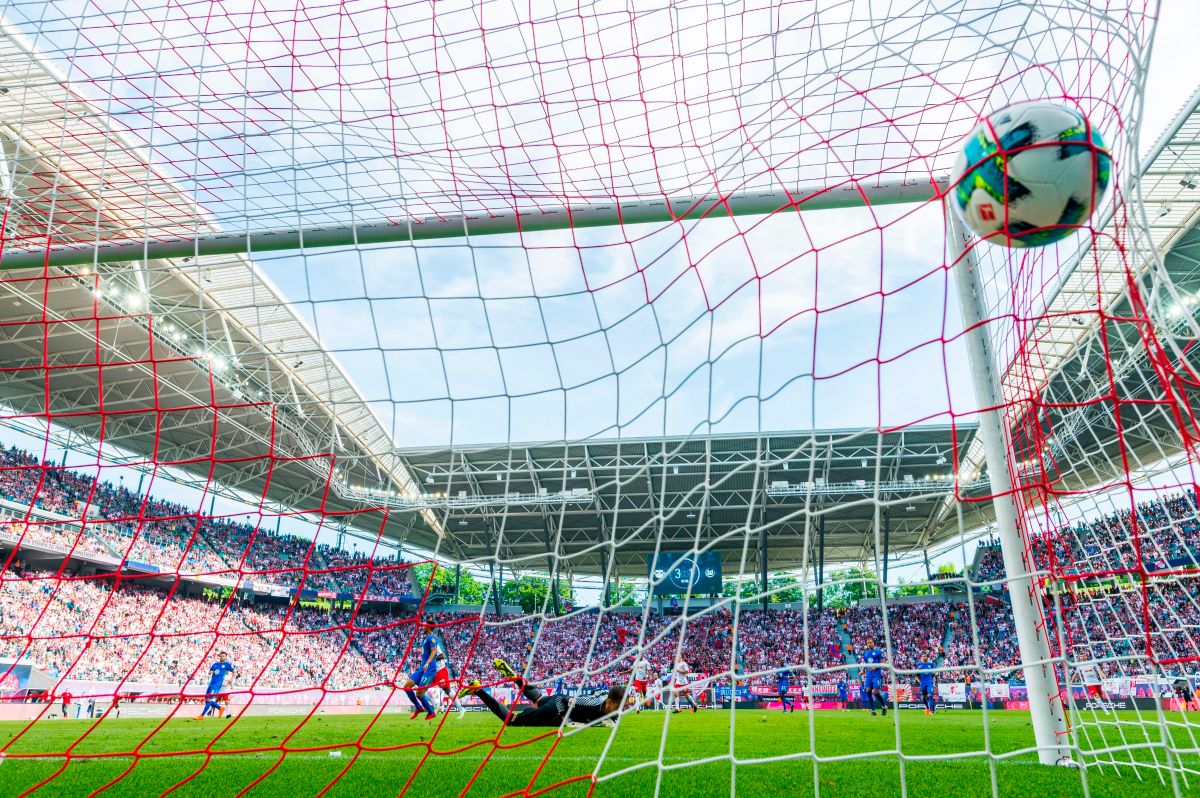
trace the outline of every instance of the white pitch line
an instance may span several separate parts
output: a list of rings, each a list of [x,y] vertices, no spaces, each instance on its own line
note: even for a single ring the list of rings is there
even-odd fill
[[[552,755],[548,757],[533,755],[493,754],[488,761],[537,762],[548,760],[560,762],[599,762],[601,758],[597,756],[573,755]],[[630,762],[645,763],[691,762],[691,757],[669,757],[659,760],[647,757],[603,756],[603,762]],[[343,751],[342,757],[331,756],[327,753],[301,752],[286,755],[286,759],[309,759],[316,760],[349,759],[353,757],[352,749],[331,749]],[[214,752],[212,760],[253,758],[260,759],[277,759],[278,754],[266,752],[226,753]],[[364,752],[358,755],[358,759],[411,760],[421,755],[416,753],[405,755],[393,752]],[[997,766],[1029,766],[1046,767],[1034,759],[1022,760],[1007,758],[994,760]],[[854,759],[845,759],[820,762],[821,766],[834,766],[848,762],[869,763],[882,757],[865,757]],[[32,756],[23,756],[19,759],[56,760],[68,758],[62,754],[40,754]],[[1089,764],[1090,768],[1132,767],[1131,763],[1104,763]],[[1175,762],[1200,765],[1200,757],[1174,757]],[[812,760],[804,754],[778,762],[792,764]],[[968,757],[957,761],[987,765],[987,760],[981,757]],[[203,754],[187,753],[173,757],[177,759],[203,759]],[[469,752],[460,752],[456,754],[431,754],[434,759],[457,756]],[[752,767],[773,762],[743,763],[739,767]],[[94,758],[82,754],[70,758],[80,760]],[[127,756],[104,757],[112,760],[134,758]],[[167,758],[160,756],[142,756],[146,760]],[[941,764],[955,760],[938,760],[932,763]],[[1143,763],[1142,768],[1153,768],[1152,763]],[[907,764],[914,764],[913,760],[907,760]],[[5,759],[0,755],[0,763]],[[703,764],[714,764],[710,761]]]

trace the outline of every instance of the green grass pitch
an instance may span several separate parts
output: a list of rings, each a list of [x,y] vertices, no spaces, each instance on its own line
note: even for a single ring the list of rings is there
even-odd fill
[[[989,715],[990,750],[1002,757],[993,760],[977,754],[985,749],[982,712],[945,712],[931,719],[914,710],[901,713],[899,739],[893,716],[872,718],[859,711],[782,714],[774,711],[708,711],[670,716],[665,727],[661,711],[623,716],[619,727],[573,730],[560,740],[546,730],[508,729],[496,740],[499,724],[490,714],[474,712],[429,723],[390,714],[376,720],[366,715],[246,717],[234,720],[42,720],[8,747],[8,756],[0,762],[0,796],[18,795],[49,778],[37,795],[82,796],[113,782],[107,793],[116,796],[159,795],[196,773],[171,795],[212,797],[238,794],[300,798],[328,789],[327,796],[396,796],[407,783],[406,795],[428,798],[459,795],[471,784],[469,795],[488,796],[548,790],[550,796],[584,796],[593,786],[589,776],[596,770],[595,796],[653,796],[658,780],[660,796],[730,796],[733,778],[738,796],[778,798],[813,794],[818,782],[821,796],[899,796],[902,770],[908,796],[983,796],[997,794],[1043,798],[1085,794],[1078,769],[1038,766],[1031,754],[1003,757],[1032,742],[1028,713],[999,712]],[[1112,767],[1086,770],[1089,795],[1130,797],[1171,794],[1172,788],[1145,770],[1141,779],[1128,768],[1119,776]],[[977,753],[951,761],[902,760],[890,754],[814,764],[812,758],[755,762],[798,752],[833,758],[895,749],[897,740],[906,756]],[[1154,741],[1155,726],[1147,739],[1130,712],[1122,717],[1126,741]],[[26,725],[22,723],[0,723],[0,740],[8,744]],[[1176,742],[1195,746],[1188,729],[1181,726]],[[22,753],[58,754],[52,758],[20,759]],[[1182,759],[1193,770],[1200,762],[1193,752]],[[1115,726],[1106,733],[1114,743],[1120,737]],[[1181,791],[1190,791],[1196,783],[1179,781]],[[1103,742],[1092,727],[1090,745]],[[64,766],[64,751],[79,755]],[[1137,755],[1148,760],[1155,754],[1145,749]]]

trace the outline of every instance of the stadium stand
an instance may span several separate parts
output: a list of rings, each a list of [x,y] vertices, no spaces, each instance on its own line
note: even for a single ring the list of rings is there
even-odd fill
[[[390,611],[326,609],[186,595],[176,589],[123,577],[113,589],[113,575],[31,570],[14,557],[5,570],[0,608],[0,657],[27,656],[53,675],[85,680],[187,684],[216,650],[228,650],[233,661],[255,662],[255,689],[353,688],[387,685],[414,664],[415,623],[411,606]],[[356,594],[416,595],[411,570],[402,560],[353,552],[230,518],[203,519],[182,505],[139,495],[123,487],[48,463],[20,449],[0,447],[0,530],[11,543],[44,544],[85,558],[106,556],[149,563],[168,573],[242,574],[259,584]],[[481,623],[479,612],[434,612],[455,672],[487,674],[494,658],[528,664],[528,676],[537,682],[589,687],[604,685],[630,665],[629,650],[638,643],[654,669],[664,673],[678,657],[688,661],[699,678],[727,682],[730,672],[746,673],[745,684],[770,684],[779,665],[811,667],[813,684],[833,684],[854,660],[846,656],[872,638],[882,647],[885,637],[880,608],[868,605],[839,610],[809,611],[807,649],[802,610],[741,608],[736,624],[727,609],[701,610],[685,619],[651,612],[643,626],[640,614],[583,612],[547,619],[540,615],[508,615]],[[1148,603],[1129,585],[1115,584],[1102,596],[1060,596],[1067,622],[1062,635],[1077,660],[1100,660],[1106,676],[1130,672],[1129,658],[1146,653],[1145,612],[1153,614],[1151,643],[1161,652],[1194,650],[1193,630],[1200,629],[1200,588],[1193,579],[1153,584]],[[999,592],[972,602],[982,664],[972,658],[971,612],[965,602],[937,597],[888,605],[889,664],[911,670],[922,652],[938,658],[947,679],[964,678],[980,665],[1019,676],[1015,631],[1005,598]],[[1036,542],[1038,562],[1072,563],[1077,573],[1107,571],[1134,558],[1132,546],[1112,542],[1130,538],[1136,520],[1147,568],[1165,568],[1190,558],[1200,539],[1193,492],[1138,505],[1138,519],[1123,513],[1076,524]],[[973,582],[1000,582],[1005,574],[996,540],[981,540],[971,573]],[[34,510],[89,519],[82,525],[33,521]]]

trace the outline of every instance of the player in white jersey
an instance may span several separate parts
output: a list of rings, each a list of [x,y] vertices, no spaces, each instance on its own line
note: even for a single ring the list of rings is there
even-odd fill
[[[680,713],[680,698],[682,697],[690,706],[693,713],[699,710],[691,695],[690,678],[690,669],[686,662],[680,660],[675,666],[672,676],[672,689],[674,696],[674,713]]]
[[[636,709],[639,714],[647,703],[649,699],[648,689],[651,673],[649,664],[640,654],[633,664],[630,672],[632,676]]]
[[[1102,675],[1097,666],[1093,663],[1085,663],[1078,668],[1079,672],[1089,698],[1097,698],[1104,699],[1102,684]]]

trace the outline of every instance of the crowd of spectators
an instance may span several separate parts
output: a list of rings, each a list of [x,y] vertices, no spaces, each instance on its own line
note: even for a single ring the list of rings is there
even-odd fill
[[[1017,671],[1007,670],[1019,662],[1016,633],[1009,604],[998,598],[974,601],[970,607],[965,602],[951,605],[949,611],[947,641],[943,648],[943,664],[947,669],[944,679],[961,680],[967,677],[978,681],[979,665],[993,672],[998,679],[1010,680],[1020,675]],[[973,641],[972,626],[978,641],[979,658],[975,654],[976,648]]]
[[[1010,607],[1002,597],[989,597],[971,603],[934,601],[889,604],[887,639],[877,605],[838,611],[740,610],[735,623],[727,608],[703,609],[689,616],[586,612],[557,617],[446,612],[426,616],[438,624],[454,675],[494,681],[493,659],[505,659],[540,684],[599,687],[627,672],[639,650],[657,672],[664,673],[679,659],[687,661],[698,679],[711,683],[773,684],[775,669],[788,667],[797,683],[830,684],[851,673],[868,638],[886,652],[885,664],[910,671],[923,653],[943,666],[940,681],[979,680],[981,664],[990,679],[1019,680],[1019,652]],[[15,562],[0,574],[0,657],[26,656],[54,677],[198,687],[218,651],[226,650],[240,671],[234,689],[385,688],[415,668],[420,654],[420,619],[404,612],[396,613],[183,596],[164,587],[123,581],[113,590],[111,576],[81,576],[32,571]],[[1148,644],[1157,659],[1193,658],[1200,647],[1200,577],[1157,583],[1145,593],[1132,582],[1051,596],[1059,612],[1046,612],[1047,631],[1055,652],[1061,639],[1072,662],[1096,661],[1105,676],[1146,673]]]
[[[887,653],[887,662],[897,669],[912,669],[923,653],[936,660],[941,653],[952,605],[940,601],[924,602],[888,604],[888,633],[885,640],[882,612],[878,606],[863,606],[847,610],[840,619],[842,629],[850,640],[849,651],[859,658],[869,639],[878,647]]]
[[[227,651],[240,672],[234,686],[241,688],[330,688],[368,687],[386,683],[390,677],[380,663],[368,661],[347,636],[348,615],[290,606],[215,601],[176,595],[161,587],[126,583],[113,590],[108,577],[61,577],[16,566],[0,574],[0,657],[26,656],[54,677],[104,681],[118,680],[175,685],[207,680],[207,669],[219,651]]]
[[[980,550],[976,557],[973,580],[978,583],[986,583],[1001,584],[1005,576],[1005,569],[1001,550],[997,543],[989,542],[980,544]]]
[[[758,685],[773,682],[772,670],[787,665],[800,681],[835,682],[872,638],[895,668],[912,669],[923,652],[950,669],[943,678],[977,676],[977,667],[1019,678],[1017,641],[1008,601],[1000,594],[973,602],[974,634],[967,604],[941,601],[888,602],[887,639],[878,606],[822,611],[740,609],[736,620],[726,608],[700,609],[687,616],[589,612],[553,617],[435,613],[455,671],[488,679],[493,658],[507,659],[538,682],[589,686],[605,684],[632,664],[636,645],[659,673],[682,657],[701,679],[737,677]],[[404,614],[203,599],[125,580],[114,590],[111,575],[81,577],[23,569],[15,564],[0,576],[0,656],[28,655],[53,675],[84,679],[182,683],[202,673],[218,649],[242,666],[244,684],[265,688],[343,687],[381,685],[415,667],[417,620]],[[418,594],[410,567],[400,559],[351,551],[265,528],[251,518],[215,517],[38,459],[28,452],[0,446],[0,499],[75,519],[59,523],[12,507],[0,508],[0,536],[95,557],[108,556],[150,563],[165,571],[224,574],[263,584],[370,596]],[[1200,546],[1195,494],[1191,490],[1138,504],[1134,512],[1118,512],[1033,537],[1035,566],[1066,577],[1045,606],[1046,630],[1056,651],[1063,644],[1074,661],[1096,661],[1107,676],[1144,670],[1144,661],[1195,658],[1200,649],[1200,579],[1182,574],[1144,580],[1137,574],[1192,562]],[[1005,573],[997,540],[981,541],[972,576],[973,581],[1002,583]]]
[[[341,591],[357,595],[412,595],[414,591],[412,572],[405,562],[397,557],[373,556],[365,553],[351,552],[326,544],[319,544],[316,549],[329,572],[317,575],[322,580]]]
[[[240,576],[256,584],[360,594],[402,596],[414,594],[411,572],[399,558],[351,553],[327,544],[314,545],[310,538],[272,531],[252,523],[251,515],[242,520],[210,515],[130,490],[119,480],[117,484],[43,461],[26,451],[0,445],[0,498],[77,519],[75,524],[32,523],[12,510],[0,508],[0,532],[26,541],[75,550],[80,555],[107,556],[150,564],[164,571]]]
[[[839,631],[842,614],[832,610],[810,611],[807,617],[807,650],[805,646],[805,613],[798,610],[767,610],[740,612],[737,633],[743,668],[750,684],[773,684],[772,671],[783,666],[799,671],[810,670],[813,683],[836,683],[839,673],[834,669],[844,664],[843,647]],[[797,674],[797,682],[807,678]]]
[[[1115,572],[1136,570],[1161,571],[1177,566],[1196,568],[1200,563],[1200,529],[1195,492],[1189,489],[1137,504],[1134,510],[1123,510],[1034,535],[1031,541],[1035,567],[1042,572],[1076,577],[1106,576]],[[1005,570],[998,541],[993,539],[981,543],[973,578],[977,581],[998,581],[1004,578]]]
[[[80,525],[63,522],[43,521],[28,521],[5,508],[0,506],[0,540],[14,546],[36,546],[66,553],[73,553],[80,556],[101,557],[108,557],[112,554],[95,538],[83,531]]]

